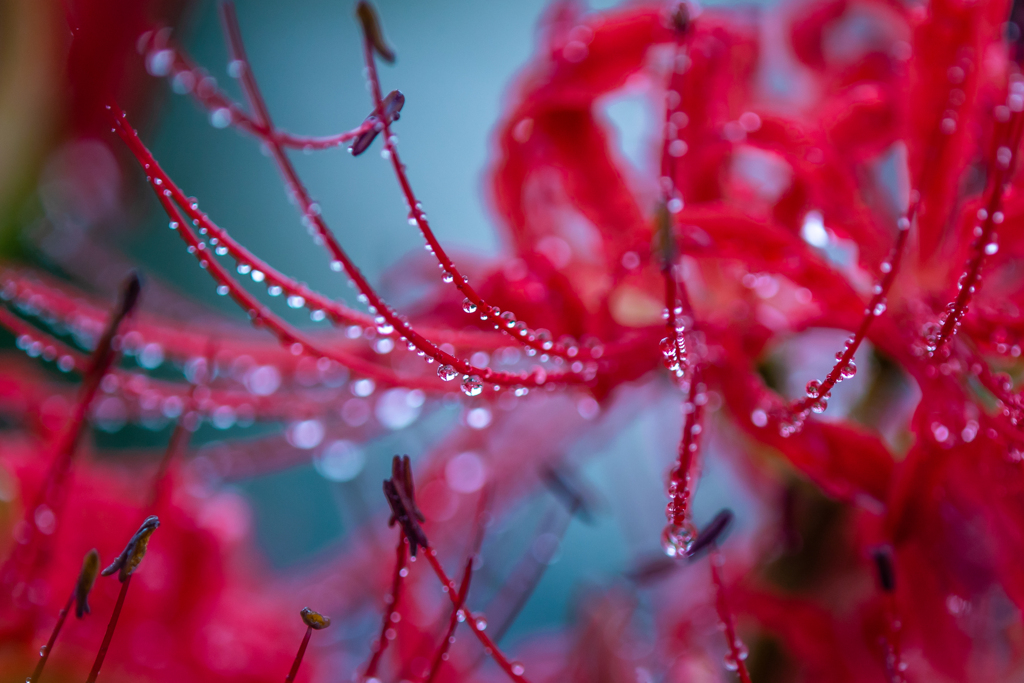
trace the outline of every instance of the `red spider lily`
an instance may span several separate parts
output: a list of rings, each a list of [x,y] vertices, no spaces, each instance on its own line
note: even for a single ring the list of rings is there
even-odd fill
[[[47,494],[56,472],[75,481],[59,510],[18,502],[9,522],[12,551],[3,599],[13,647],[3,651],[5,670],[29,669],[25,648],[44,637],[88,547],[109,558],[137,518],[154,505],[163,524],[112,642],[107,666],[133,676],[256,680],[286,672],[298,627],[285,603],[299,596],[323,605],[343,628],[370,610],[384,613],[372,646],[310,652],[364,680],[692,680],[759,680],[1009,680],[1024,670],[1020,633],[1024,580],[1017,558],[1024,554],[1023,400],[1015,385],[1024,331],[1015,223],[1024,218],[1015,174],[1024,121],[1021,9],[1002,3],[908,5],[838,0],[789,8],[759,24],[741,12],[669,3],[589,14],[573,2],[554,3],[545,18],[537,54],[518,79],[499,126],[489,188],[511,249],[501,263],[458,262],[435,237],[394,138],[406,96],[383,88],[377,62],[396,59],[375,9],[358,2],[370,94],[366,118],[346,133],[316,138],[279,130],[248,61],[233,4],[220,6],[232,65],[247,102],[234,103],[162,28],[138,32],[139,62],[192,94],[218,124],[232,125],[266,147],[314,240],[357,291],[366,312],[320,294],[247,249],[165,172],[136,132],[115,88],[91,88],[75,107],[110,124],[198,265],[247,313],[256,331],[221,326],[213,333],[169,312],[147,307],[99,349],[135,357],[140,370],[87,359],[107,315],[81,292],[29,270],[4,268],[0,320],[28,355],[85,373],[79,399],[28,364],[6,364],[1,373],[5,409],[21,423],[24,447],[5,447],[3,463],[24,502]],[[545,562],[527,556],[515,563],[483,616],[471,577],[492,519],[506,517],[546,481],[572,514],[592,506],[561,464],[573,443],[609,433],[645,391],[680,403],[683,430],[668,474],[664,557],[638,565],[625,587],[598,589],[579,603],[575,635],[527,638],[510,653],[500,639],[543,574]],[[382,514],[293,590],[259,593],[253,577],[226,565],[238,539],[219,538],[195,471],[179,464],[197,422],[290,421],[291,450],[278,437],[220,450],[199,461],[226,480],[296,465],[329,435],[360,443],[399,423],[392,402],[417,409],[462,401],[468,422],[414,460],[397,458],[384,488],[392,524]],[[392,307],[361,272],[296,172],[288,151],[348,145],[356,158],[378,142],[444,284],[416,314]],[[125,474],[73,453],[85,411],[97,419],[180,420],[154,485],[130,487]],[[737,540],[725,540],[731,511],[699,528],[692,507],[710,437],[736,453],[732,465],[757,509],[779,518],[749,521]],[[660,121],[648,169],[632,169],[619,151],[602,107],[623,90],[645,93]],[[806,355],[820,327],[850,333],[823,378],[784,358],[787,347]],[[93,630],[65,626],[49,667],[79,674],[92,658]],[[858,375],[857,361],[879,365],[858,407],[828,411],[839,384]],[[235,276],[246,276],[325,326],[313,331],[297,329]],[[150,377],[155,354],[183,366],[184,376]],[[93,612],[108,612],[113,587],[100,580]],[[298,676],[314,624],[308,626],[287,680]],[[565,532],[567,516],[538,528],[537,540]],[[493,669],[460,637],[463,620]],[[364,415],[376,387],[382,387],[373,422]],[[83,25],[74,49],[98,38]],[[444,567],[466,566],[458,586]],[[665,367],[672,387],[655,379]]]

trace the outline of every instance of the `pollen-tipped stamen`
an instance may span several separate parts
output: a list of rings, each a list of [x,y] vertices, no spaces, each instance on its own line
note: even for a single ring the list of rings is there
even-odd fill
[[[285,683],[292,683],[296,676],[302,661],[313,631],[327,628],[331,622],[329,618],[307,607],[300,611],[300,615],[303,622],[307,627],[304,635],[289,673],[285,679]]]
[[[46,644],[40,649],[40,658],[32,674],[27,678],[27,683],[37,683],[55,644],[56,640],[73,605],[75,606],[76,618],[80,619],[90,611],[88,603],[88,596],[95,582],[99,568],[99,556],[97,550],[93,549],[87,553],[83,560],[83,565],[74,590],[69,597],[64,607],[60,610],[57,621]]]
[[[158,517],[150,516],[143,523],[114,562],[101,572],[101,576],[109,576],[118,571],[121,588],[107,627],[104,637],[86,683],[95,683],[103,663],[115,630],[132,577],[145,555],[151,535],[159,526]]]

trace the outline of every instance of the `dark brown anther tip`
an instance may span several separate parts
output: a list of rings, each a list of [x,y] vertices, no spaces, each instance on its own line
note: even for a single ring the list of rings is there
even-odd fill
[[[555,497],[561,501],[569,510],[570,514],[578,515],[581,520],[588,524],[594,524],[595,517],[589,495],[586,495],[579,485],[571,480],[566,474],[554,466],[546,464],[541,469],[542,480]]]
[[[123,551],[114,562],[101,572],[101,576],[108,576],[119,571],[119,581],[123,583],[130,577],[141,562],[146,552],[151,535],[160,525],[158,517],[154,515],[147,518],[130,540]]]
[[[81,571],[75,589],[75,610],[76,618],[80,619],[91,611],[88,601],[89,594],[95,583],[99,572],[100,559],[97,549],[92,549],[84,557]]]
[[[396,58],[395,52],[387,43],[384,38],[379,17],[373,5],[365,0],[361,0],[357,3],[356,14],[362,26],[365,38],[380,58],[389,63],[394,63]]]
[[[330,626],[331,619],[308,607],[304,607],[300,612],[301,619],[307,626],[315,630],[322,630]]]
[[[895,589],[895,572],[892,559],[892,550],[887,545],[874,550],[872,554],[875,564],[882,590],[888,593],[892,593]]]
[[[686,34],[692,26],[692,13],[689,5],[685,2],[679,2],[671,14],[671,24],[673,29],[680,34]]]
[[[405,103],[405,98],[404,94],[397,90],[393,90],[382,100],[382,114],[389,122],[398,120]]]
[[[405,96],[399,91],[395,90],[388,94],[382,101],[379,107],[375,110],[364,120],[364,124],[370,124],[369,128],[355,138],[349,149],[350,153],[354,156],[359,156],[367,150],[383,129],[385,123],[390,123],[399,119],[405,102]]]
[[[667,206],[663,203],[658,206],[656,215],[655,248],[660,258],[662,271],[667,272],[676,261],[677,253],[677,246],[672,226],[672,218]]]
[[[714,518],[697,536],[686,552],[687,557],[693,558],[697,556],[703,551],[714,545],[723,538],[734,517],[733,513],[728,509],[723,509]]]
[[[356,137],[349,149],[350,154],[354,156],[359,156],[365,152],[376,138],[381,131],[376,128],[372,128]]]
[[[122,284],[119,313],[122,318],[130,314],[137,304],[142,288],[142,280],[138,271],[132,270]]]
[[[383,481],[383,490],[392,512],[389,522],[389,526],[399,523],[410,545],[410,553],[415,557],[419,546],[428,547],[429,543],[419,523],[425,519],[415,504],[413,479],[409,457],[393,456],[391,478]]]

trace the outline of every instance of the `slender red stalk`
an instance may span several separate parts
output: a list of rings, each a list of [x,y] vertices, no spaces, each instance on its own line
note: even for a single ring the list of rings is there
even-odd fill
[[[527,679],[515,670],[512,664],[488,635],[484,631],[485,626],[481,626],[473,615],[467,614],[467,623],[482,645],[486,654],[490,655],[504,672],[514,681],[518,683],[528,683]],[[428,561],[441,582],[453,605],[458,603],[457,586],[445,573],[436,556],[436,551],[432,548],[427,548],[425,555]]]
[[[661,160],[664,213],[660,218],[661,226],[662,271],[665,287],[666,324],[667,334],[663,353],[677,379],[681,380],[687,365],[687,352],[684,340],[686,320],[692,334],[696,328],[694,312],[682,277],[677,277],[676,257],[670,216],[682,210],[683,199],[675,183],[679,154],[673,153],[676,131],[672,120],[677,108],[668,103],[665,110]],[[694,531],[689,519],[689,503],[693,488],[692,466],[699,447],[699,439],[706,396],[701,378],[701,359],[697,358],[690,366],[689,384],[682,382],[686,396],[683,406],[684,420],[676,464],[671,473],[669,484],[669,501],[666,512],[669,524],[662,536],[665,551],[673,555],[681,554],[694,537]],[[685,56],[689,38],[692,33],[691,19],[686,13],[685,5],[678,8],[677,41],[673,65]],[[668,88],[669,92],[678,92],[681,75],[673,71]]]
[[[885,664],[888,683],[905,683],[906,679],[904,673],[907,664],[903,661],[901,630],[901,623],[898,617],[895,594],[889,592],[885,597],[886,609],[887,633],[884,639],[885,655]]]
[[[428,675],[423,679],[423,683],[432,683],[440,669],[442,662],[447,660],[447,653],[454,640],[454,634],[458,624],[460,612],[463,614],[463,618],[469,620],[470,616],[464,613],[463,609],[471,581],[474,556],[468,558],[462,577],[457,600],[454,604],[447,629],[444,637],[434,655]]]
[[[481,320],[493,319],[496,329],[503,331],[522,344],[544,354],[561,358],[570,362],[575,372],[584,372],[584,361],[596,359],[619,352],[619,348],[612,348],[603,343],[589,347],[552,341],[519,321],[519,317],[510,311],[511,318],[503,318],[500,310],[487,303],[470,285],[467,278],[463,276],[432,231],[421,203],[415,195],[390,130],[390,121],[382,118],[384,156],[389,159],[405,200],[410,210],[409,219],[418,226],[431,252],[437,259],[444,272],[451,277],[456,288],[465,296],[468,303],[467,309],[479,313]],[[374,106],[382,107],[383,98],[372,45],[364,39],[364,55]],[[554,380],[554,375],[548,374],[549,380]]]
[[[129,573],[123,582],[103,639],[103,640],[86,683],[95,683],[110,644],[126,595],[129,586],[133,575]]]
[[[56,439],[52,448],[54,455],[45,479],[32,502],[26,509],[23,524],[26,532],[19,540],[5,564],[0,579],[6,587],[13,588],[27,579],[42,560],[46,549],[43,545],[44,538],[51,538],[61,521],[67,483],[77,445],[86,425],[88,411],[100,387],[103,377],[116,361],[119,354],[113,343],[122,323],[137,303],[140,285],[137,275],[133,274],[124,285],[120,301],[112,312],[83,377],[76,404],[70,418]],[[5,589],[3,600],[7,600],[12,595]],[[41,520],[51,519],[48,524]]]
[[[996,143],[990,168],[994,168],[988,186],[989,198],[985,207],[979,211],[980,226],[975,228],[976,239],[972,244],[972,253],[958,282],[958,295],[947,307],[941,327],[934,338],[926,338],[927,349],[933,357],[949,353],[946,347],[949,340],[956,332],[967,310],[974,291],[979,283],[986,256],[998,249],[996,238],[996,225],[1003,223],[1002,201],[1015,167],[1024,125],[1024,118],[1019,111],[1012,111],[1004,129],[1004,136],[996,136]],[[1011,86],[1011,90],[1022,83],[1016,80]]]
[[[275,420],[298,413],[312,415],[329,408],[329,404],[296,395],[289,396],[284,403],[269,397],[259,398],[246,391],[211,390],[209,396],[209,405],[237,408],[243,405],[254,409],[254,417],[265,420]],[[89,357],[0,307],[0,327],[6,328],[16,336],[24,335],[42,344],[44,348],[52,349],[62,368],[84,367],[88,363]],[[142,392],[158,396],[161,401],[174,396],[188,406],[190,389],[183,391],[178,384],[170,381],[155,380],[143,373],[114,369],[108,373],[118,378],[117,392],[127,399],[137,399]],[[31,289],[31,295],[44,293],[37,289]],[[54,314],[58,318],[64,316]]]
[[[153,478],[149,499],[151,507],[155,506],[160,498],[161,491],[165,490],[164,483],[171,463],[177,454],[186,448],[193,432],[186,424],[189,413],[195,408],[195,390],[197,385],[193,385],[189,392],[183,411],[176,421],[166,448],[162,456],[156,472]]]
[[[354,129],[337,134],[325,136],[300,136],[278,130],[271,132],[248,114],[243,108],[224,93],[206,71],[193,63],[173,45],[167,44],[158,30],[146,35],[140,51],[152,58],[159,54],[162,60],[169,51],[171,58],[164,75],[182,84],[188,83],[187,89],[195,99],[212,114],[226,115],[228,124],[256,137],[263,138],[273,134],[282,146],[306,150],[321,150],[336,147],[356,138],[371,128],[374,123],[365,121]],[[232,64],[232,69],[243,68],[241,64]]]
[[[115,129],[147,172],[150,185],[164,209],[194,256],[219,284],[227,288],[233,299],[248,311],[253,322],[264,325],[286,345],[301,353],[306,352],[335,360],[354,371],[388,384],[437,391],[437,384],[419,379],[397,379],[390,370],[336,349],[327,350],[312,342],[308,337],[286,323],[238,284],[209,252],[207,245],[182,218],[174,204],[180,206],[190,218],[209,231],[213,225],[169,178],[138,138],[137,133],[126,124],[124,112],[115,106],[109,105],[116,125]],[[548,373],[547,379],[528,373],[513,373],[474,368],[467,360],[459,360],[415,332],[407,322],[392,311],[376,294],[358,271],[354,271],[356,276],[352,278],[369,303],[372,311],[381,313],[380,325],[388,324],[402,332],[403,337],[431,358],[469,376],[476,375],[493,384],[511,386],[537,386],[548,381],[574,383],[583,382],[583,377],[572,373]],[[354,267],[338,246],[337,254]],[[310,215],[314,223],[322,224],[321,218]],[[281,155],[288,168],[294,172],[282,151]],[[324,241],[338,245],[332,239]]]
[[[341,246],[316,207],[281,145],[272,138],[266,138],[267,145],[289,189],[295,198],[304,218],[311,224],[329,251],[334,262],[338,263],[365,298],[372,313],[379,316],[378,326],[387,325],[397,331],[403,340],[413,345],[429,358],[462,374],[467,378],[477,376],[483,381],[499,385],[541,386],[549,382],[581,383],[583,379],[579,374],[583,368],[569,372],[533,373],[505,373],[486,368],[476,368],[468,360],[460,359],[448,353],[418,332],[382,300]],[[251,106],[256,111],[256,119],[270,130],[274,129],[266,106],[247,60],[232,4],[224,2],[222,16],[233,59],[244,64],[241,76],[242,85]],[[382,109],[384,100],[378,99],[374,106]],[[382,117],[386,135],[388,122],[386,117]]]
[[[289,673],[285,679],[285,683],[291,683],[293,682],[298,671],[310,640],[313,628],[308,625],[305,634],[301,642]]]
[[[57,621],[46,644],[42,647],[40,658],[31,676],[27,679],[27,683],[37,683],[39,679],[57,638],[70,611],[75,599],[75,593],[73,590],[64,607],[60,610]]]
[[[374,677],[383,654],[391,640],[387,636],[388,630],[392,628],[395,622],[393,617],[397,614],[402,593],[403,580],[407,574],[408,544],[404,534],[400,534],[399,540],[396,550],[396,560],[390,592],[386,598],[387,608],[385,612],[379,637],[374,644],[372,656],[365,669],[363,678],[366,679]]]
[[[745,662],[748,650],[736,634],[734,619],[728,603],[724,584],[721,574],[721,568],[724,563],[724,559],[717,547],[711,550],[710,563],[712,579],[716,590],[715,606],[727,640],[728,652],[726,656],[726,668],[736,672],[742,683],[752,683]]]
[[[788,409],[790,416],[801,414],[813,409],[823,412],[827,405],[828,397],[833,387],[856,370],[853,360],[873,321],[886,311],[888,296],[900,268],[911,228],[915,222],[921,202],[920,188],[928,187],[943,151],[948,144],[949,136],[937,125],[932,130],[925,158],[921,166],[915,188],[911,190],[909,204],[905,213],[897,221],[897,236],[888,256],[879,268],[881,274],[877,281],[861,322],[843,349],[837,356],[836,363],[822,382],[811,381],[808,385],[808,395],[792,403]],[[965,97],[963,102],[953,106],[953,111],[957,113],[964,108],[966,101]]]
[[[180,190],[173,188],[166,194],[159,189],[162,184],[154,181],[167,177],[152,160],[151,156],[138,139],[137,134],[127,126],[114,114],[118,133],[129,146],[143,165],[151,164],[150,184],[156,192],[157,198],[202,267],[207,270],[218,283],[228,288],[228,292],[235,301],[248,312],[253,324],[265,326],[295,355],[309,354],[333,360],[355,372],[379,381],[385,385],[436,391],[438,384],[419,377],[400,377],[391,370],[336,348],[328,349],[314,342],[307,336],[286,323],[241,286],[228,274],[223,266],[208,253],[206,245],[185,221],[168,195],[176,197]],[[510,373],[502,373],[509,381],[514,375]],[[522,378],[515,376],[518,384]]]

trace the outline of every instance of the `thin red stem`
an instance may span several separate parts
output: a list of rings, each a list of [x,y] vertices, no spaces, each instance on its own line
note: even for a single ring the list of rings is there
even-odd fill
[[[285,683],[291,683],[293,682],[298,671],[310,640],[311,635],[313,628],[308,626],[299,647],[291,668],[289,673],[285,679]]]
[[[693,488],[692,465],[700,446],[699,435],[702,430],[702,419],[706,397],[701,379],[701,358],[696,358],[690,365],[689,385],[685,389],[687,395],[684,404],[684,423],[675,466],[672,471],[669,487],[670,491],[667,512],[674,536],[683,531],[689,524],[689,503]],[[665,287],[666,324],[676,367],[676,377],[680,379],[687,363],[687,354],[680,316],[689,321],[691,334],[696,329],[695,316],[683,278],[677,276],[674,250],[668,242],[671,238],[671,218],[667,218],[669,225],[665,227],[662,271]],[[669,216],[681,210],[683,200],[675,183],[677,168],[678,156],[671,153],[674,126],[671,121],[676,109],[669,104],[665,110],[661,159],[661,170],[663,182],[663,201]],[[685,54],[691,29],[677,40],[674,64]],[[671,92],[676,80],[683,76],[673,72],[669,85]]]
[[[57,621],[46,644],[43,647],[40,658],[31,676],[28,678],[27,683],[37,683],[53,648],[56,640],[62,628],[66,618],[72,607],[75,597],[74,590],[69,597],[64,607],[60,610]]]
[[[464,613],[463,609],[471,581],[474,558],[472,554],[468,559],[462,577],[457,600],[453,606],[448,626],[444,637],[434,655],[428,675],[423,679],[423,683],[432,683],[440,669],[442,662],[446,660],[448,651],[454,640],[454,636],[458,623],[458,618],[461,611],[465,620],[471,619],[470,615]]]
[[[263,324],[287,345],[300,344],[299,354],[307,349],[314,354],[330,358],[355,371],[389,384],[415,385],[417,380],[397,381],[389,370],[337,350],[320,349],[304,335],[284,322],[239,285],[207,250],[207,246],[179,214],[171,200],[181,207],[190,218],[209,231],[214,226],[207,216],[201,213],[166,174],[138,138],[137,133],[126,124],[123,111],[112,105],[112,117],[116,124],[115,131],[127,144],[148,175],[148,180],[157,198],[202,267],[206,268],[218,283],[226,286],[233,299],[249,312],[251,319]],[[353,269],[349,274],[374,311],[381,313],[383,319],[428,356],[440,363],[449,365],[467,375],[476,375],[493,384],[515,386],[536,386],[543,383],[533,374],[500,372],[486,368],[481,370],[474,367],[468,361],[455,358],[414,331],[408,323],[392,311],[376,294],[358,271]],[[575,383],[583,381],[577,374],[551,373],[546,376],[552,381]],[[325,241],[337,247],[335,254],[341,262],[355,268],[330,235],[324,232]],[[315,224],[323,225],[322,220],[309,209],[312,203],[300,188],[303,197],[300,201]],[[418,387],[436,391],[438,385],[420,380]],[[280,157],[295,180],[294,171],[281,150]]]
[[[232,298],[248,312],[253,323],[264,326],[296,355],[308,354],[331,359],[362,375],[373,378],[387,385],[436,391],[438,384],[418,378],[401,378],[388,369],[338,349],[327,349],[314,342],[305,335],[286,323],[236,282],[226,271],[222,265],[207,252],[206,245],[196,234],[178,211],[170,197],[177,199],[177,187],[166,195],[155,181],[166,176],[153,161],[147,161],[143,166],[150,165],[150,184],[165,211],[178,226],[177,230],[203,268],[208,270],[217,282],[227,287]],[[141,161],[152,158],[142,145],[134,130],[128,128],[116,113],[113,118],[117,124],[118,133]]]
[[[484,648],[486,654],[490,655],[509,678],[518,683],[528,683],[527,679],[515,671],[512,664],[477,622],[473,615],[467,613],[467,623]],[[436,551],[432,548],[427,548],[425,554],[428,562],[446,590],[447,594],[454,606],[458,601],[456,584],[446,575],[436,556]]]
[[[880,267],[881,275],[877,281],[861,322],[837,359],[830,372],[820,384],[815,396],[807,396],[792,403],[788,409],[790,416],[806,413],[822,396],[826,398],[818,404],[822,410],[827,406],[827,397],[833,388],[842,380],[844,371],[850,366],[874,319],[885,313],[887,299],[893,283],[901,265],[910,230],[914,223],[921,203],[921,189],[929,186],[933,173],[939,165],[938,160],[950,137],[937,124],[932,130],[926,154],[920,169],[916,187],[911,190],[910,202],[905,213],[897,221],[897,236],[889,255]],[[962,103],[950,105],[956,114],[965,107],[966,97]]]
[[[394,627],[393,615],[397,614],[402,593],[402,588],[407,571],[408,553],[408,544],[403,533],[399,538],[396,550],[396,562],[392,579],[391,589],[386,599],[387,604],[379,637],[375,643],[371,658],[364,671],[364,680],[374,677],[384,652],[390,642],[387,636],[388,630]]]
[[[330,404],[296,395],[289,395],[284,403],[269,397],[258,398],[246,391],[210,390],[207,405],[237,408],[245,405],[254,409],[254,419],[275,420],[297,413],[311,415],[330,409]],[[183,390],[175,383],[153,379],[142,373],[114,369],[107,373],[118,378],[117,394],[127,399],[136,399],[144,393],[158,398],[162,401],[172,397],[177,398],[188,404],[190,390]],[[44,347],[53,349],[56,358],[70,359],[72,367],[86,367],[89,357],[12,314],[6,309],[0,306],[0,327],[6,328],[16,336],[24,335],[42,343]],[[200,406],[193,406],[192,410],[199,411]],[[209,413],[208,409],[199,412]],[[31,290],[39,293],[43,290]]]
[[[387,323],[406,341],[412,344],[429,358],[466,376],[477,376],[485,382],[500,385],[540,386],[550,382],[581,383],[583,379],[578,372],[526,373],[508,373],[495,371],[489,368],[476,368],[467,360],[456,358],[419,333],[403,318],[394,312],[388,304],[382,300],[349,257],[323,219],[281,145],[273,137],[264,139],[290,190],[294,196],[305,219],[310,222],[330,253],[333,260],[339,263],[357,289],[366,299],[372,313],[381,317],[380,324]],[[251,104],[256,111],[257,120],[273,131],[274,127],[247,60],[233,11],[226,10],[223,15],[227,35],[233,58],[242,63],[242,85]],[[386,117],[382,117],[386,135],[388,122]],[[377,99],[375,107],[382,108],[382,99]]]
[[[745,663],[747,650],[736,634],[734,619],[727,600],[726,591],[721,574],[721,567],[724,561],[719,549],[715,548],[711,551],[710,562],[712,580],[716,590],[715,605],[718,616],[723,626],[727,642],[728,651],[726,668],[736,671],[741,683],[751,683],[751,679]]]
[[[616,353],[619,349],[600,344],[591,347],[571,345],[567,346],[561,342],[553,342],[542,337],[535,330],[524,328],[514,333],[519,316],[508,322],[501,319],[494,308],[477,293],[446,252],[432,231],[421,204],[416,197],[406,173],[406,167],[401,161],[390,130],[390,121],[383,119],[383,145],[410,211],[409,218],[416,223],[430,249],[445,272],[451,275],[453,284],[475,307],[482,319],[494,319],[495,329],[501,330],[520,343],[541,353],[561,358],[570,362],[593,360]],[[383,100],[372,47],[368,42],[364,40],[364,55],[374,106],[380,108]]]
[[[123,582],[102,642],[91,671],[86,683],[95,683],[97,677],[101,668],[111,641],[133,574],[129,574],[124,582]]]
[[[0,579],[6,587],[12,588],[26,579],[43,559],[45,548],[41,547],[45,538],[51,538],[61,520],[66,486],[79,440],[85,428],[89,409],[100,387],[103,378],[117,360],[119,353],[113,348],[104,348],[105,344],[111,344],[128,312],[115,310],[108,321],[105,332],[86,369],[74,409],[64,428],[57,437],[52,448],[54,455],[46,476],[31,505],[26,508],[23,524],[27,532],[18,542],[4,565]],[[38,523],[41,516],[52,516],[54,527],[43,534]],[[6,600],[11,595],[5,590],[0,600]],[[13,317],[1,308],[6,317]]]
[[[228,124],[261,139],[272,135],[285,147],[307,150],[322,150],[339,146],[358,137],[373,127],[373,122],[365,121],[354,129],[329,136],[311,136],[297,135],[278,130],[270,131],[247,113],[242,106],[235,102],[220,89],[206,71],[192,62],[174,46],[165,43],[157,44],[153,39],[160,32],[151,32],[149,41],[142,48],[151,55],[168,50],[172,56],[165,76],[183,83],[186,77],[192,83],[189,91],[196,101],[212,114],[221,110],[228,111]]]
[[[175,424],[167,446],[161,458],[157,471],[154,476],[149,498],[151,507],[155,506],[160,498],[161,491],[165,490],[164,483],[171,463],[178,453],[186,448],[193,432],[186,424],[189,414],[195,407],[195,392],[197,385],[193,385],[189,393],[184,407]]]
[[[1014,171],[1024,125],[1024,118],[1019,111],[1013,111],[1005,128],[1005,137],[998,137],[991,166],[995,169],[988,186],[989,199],[979,216],[981,222],[980,231],[972,245],[972,253],[958,282],[959,292],[949,306],[941,327],[935,339],[928,341],[928,347],[933,356],[942,353],[951,337],[955,334],[966,312],[975,289],[980,281],[982,268],[989,248],[996,245],[996,225],[1003,222],[1002,201],[1009,181]]]

